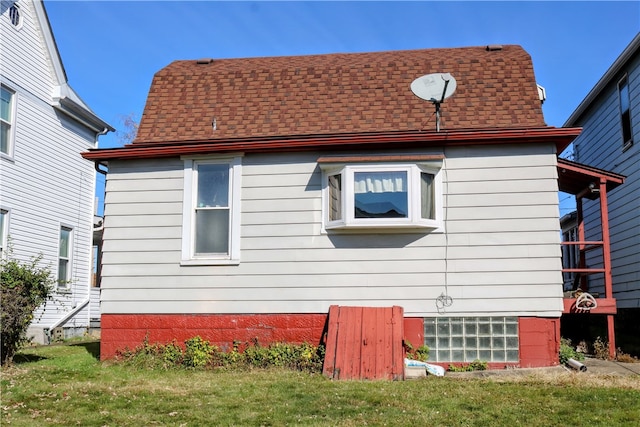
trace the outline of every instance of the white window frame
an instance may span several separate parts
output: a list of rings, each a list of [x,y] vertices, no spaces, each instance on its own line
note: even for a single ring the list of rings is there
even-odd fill
[[[336,231],[351,231],[376,229],[381,230],[401,230],[423,232],[444,232],[443,213],[442,160],[432,161],[401,163],[365,163],[321,164],[322,174],[322,202],[323,232]],[[354,212],[355,208],[354,177],[357,172],[407,172],[408,214],[406,218],[356,218]],[[434,175],[434,219],[422,218],[421,209],[420,181],[422,172]],[[341,201],[342,219],[330,221],[329,205],[330,201],[329,176],[341,175],[342,196]]]
[[[183,157],[184,165],[183,227],[182,234],[182,244],[181,265],[238,265],[240,261],[240,215],[242,164],[240,155],[220,157],[203,157],[199,156],[189,157]],[[201,164],[229,164],[229,189],[230,193],[228,201],[230,214],[228,253],[195,254],[195,217],[197,198],[197,167]]]
[[[58,250],[57,285],[58,289],[63,291],[70,290],[72,276],[74,237],[74,228],[63,224],[61,224],[59,228],[59,237]],[[69,231],[69,236],[67,244],[67,252],[66,256],[62,256],[60,252],[61,248],[60,243],[63,229]],[[65,283],[61,283],[60,278],[61,280],[60,261],[64,259],[66,262],[66,278]]]
[[[5,152],[0,149],[0,156],[12,158],[14,152],[14,148],[16,113],[17,96],[15,91],[4,85],[1,86],[2,91],[6,91],[10,96],[9,115],[9,119],[8,121],[4,119],[0,116],[0,121],[3,125],[7,126],[9,130],[7,137],[7,147]]]
[[[24,19],[21,7],[16,0],[9,8],[7,15],[9,18],[10,23],[13,28],[19,31],[23,26]]]
[[[7,252],[8,238],[9,223],[10,217],[10,212],[8,209],[0,208],[0,258],[5,256]]]

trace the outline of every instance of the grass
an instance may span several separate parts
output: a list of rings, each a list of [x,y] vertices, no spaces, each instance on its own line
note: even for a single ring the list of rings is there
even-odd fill
[[[144,370],[112,363],[102,363],[97,360],[99,342],[89,342],[30,348],[17,355],[15,366],[2,369],[1,390],[1,425],[24,426],[44,425],[51,426],[152,426],[159,425],[182,426],[273,426],[296,425],[310,426],[415,425],[444,426],[548,426],[552,425],[635,426],[640,418],[640,379],[636,377],[599,377],[570,372],[521,376],[503,376],[480,378],[454,376],[441,378],[433,377],[403,382],[363,381],[332,381],[320,375],[281,370],[226,371],[222,370]]]

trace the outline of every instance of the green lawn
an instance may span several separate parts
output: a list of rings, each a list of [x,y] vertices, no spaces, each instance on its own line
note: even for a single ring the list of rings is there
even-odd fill
[[[455,377],[435,377],[401,382],[333,381],[320,375],[281,370],[226,371],[168,370],[143,370],[121,365],[101,363],[96,358],[99,342],[32,348],[17,355],[15,367],[2,369],[1,390],[1,425],[30,426],[159,426],[263,426],[306,425],[357,426],[369,425],[412,426],[637,426],[640,419],[640,378],[595,377],[571,372],[513,378],[497,377],[478,379]]]

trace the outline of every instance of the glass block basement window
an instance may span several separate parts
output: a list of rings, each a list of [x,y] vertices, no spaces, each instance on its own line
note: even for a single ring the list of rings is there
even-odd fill
[[[429,349],[429,360],[437,362],[470,362],[477,360],[492,362],[519,362],[518,317],[453,317],[451,318],[424,318],[424,340]]]

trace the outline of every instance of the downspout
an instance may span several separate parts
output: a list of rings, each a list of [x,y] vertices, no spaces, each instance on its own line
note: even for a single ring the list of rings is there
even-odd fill
[[[94,147],[98,148],[98,140],[100,136],[106,135],[110,130],[105,126],[101,132],[96,132],[95,138]],[[95,161],[94,164],[94,169],[99,173],[106,177],[107,172],[105,165],[105,169],[100,169],[100,161]],[[92,282],[91,275],[88,284],[87,302],[88,304],[91,300]],[[87,315],[87,322],[88,330],[90,330],[91,324],[91,304],[89,304]],[[103,193],[103,204],[106,191],[106,178],[105,179],[105,189]],[[100,267],[98,264],[96,274],[99,277]],[[93,248],[93,227],[91,231],[92,239],[92,243],[91,247]],[[95,206],[94,208],[94,214],[96,211]],[[99,252],[103,249],[100,247]],[[95,181],[94,183],[94,190],[95,188]],[[93,260],[91,262],[93,265]],[[92,271],[92,268],[89,270]]]

